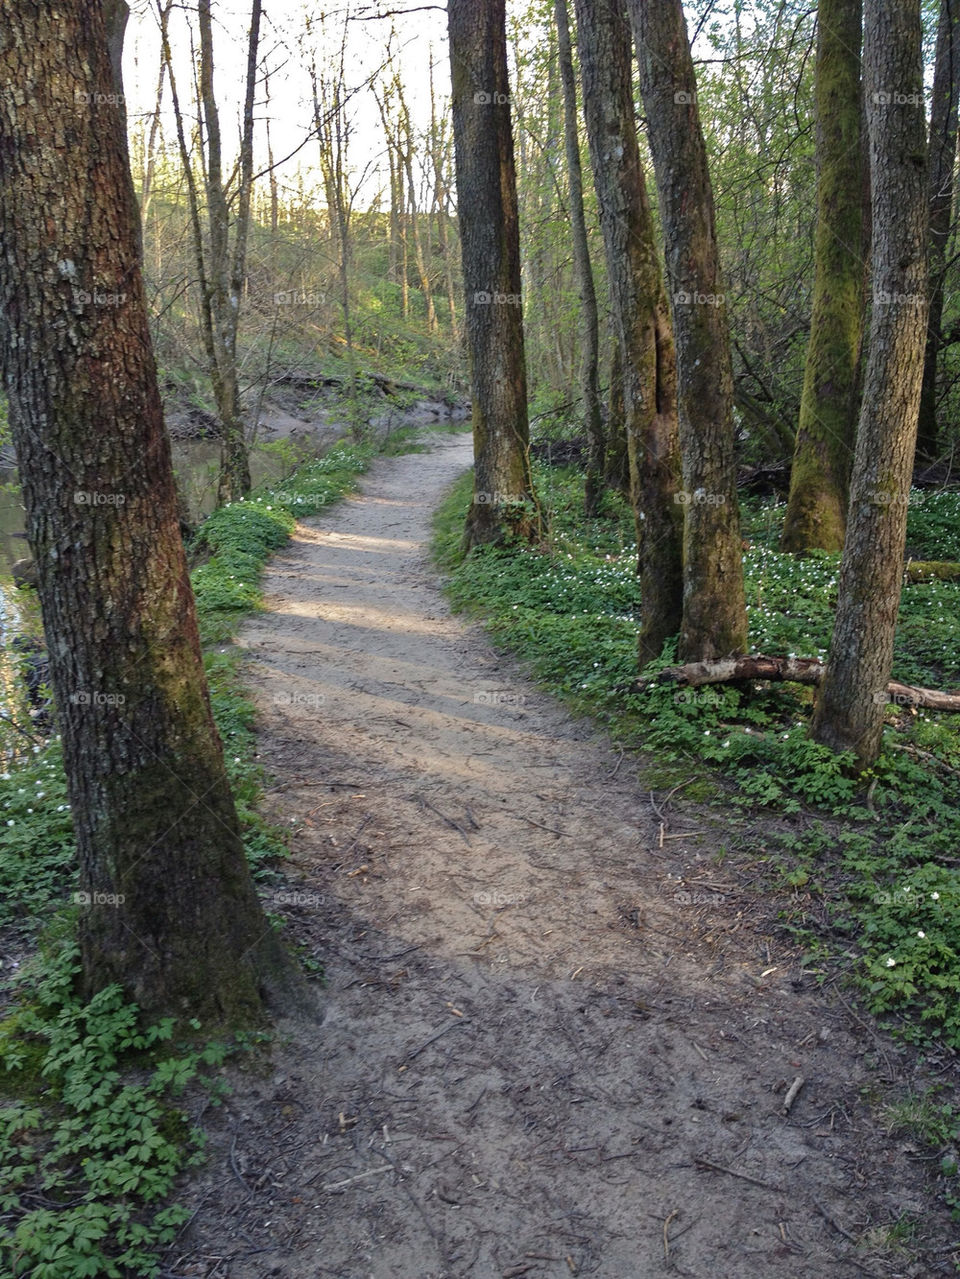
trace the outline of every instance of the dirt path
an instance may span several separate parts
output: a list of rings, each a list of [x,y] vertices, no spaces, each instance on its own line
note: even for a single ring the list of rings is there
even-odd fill
[[[602,736],[532,687],[470,624],[451,616],[425,554],[432,510],[470,458],[469,439],[455,435],[428,453],[377,462],[357,496],[300,529],[267,575],[268,610],[243,627],[251,681],[262,715],[262,760],[276,780],[271,812],[294,825],[292,871],[276,903],[326,970],[322,1026],[285,1025],[270,1079],[248,1079],[210,1121],[212,1161],[195,1188],[196,1219],[181,1244],[177,1274],[259,1279],[498,1277],[640,1279],[667,1274],[712,1279],[954,1274],[944,1243],[958,1237],[931,1202],[922,1165],[908,1141],[881,1133],[859,1093],[902,1071],[903,1054],[817,990],[792,953],[758,933],[742,914],[747,903],[712,861],[711,835],[681,837],[701,816],[693,810],[675,816],[664,851],[648,792]],[[885,1247],[885,1231],[902,1212],[924,1214],[925,1255]],[[788,1116],[780,1113],[785,1089],[800,1074],[807,1080]]]

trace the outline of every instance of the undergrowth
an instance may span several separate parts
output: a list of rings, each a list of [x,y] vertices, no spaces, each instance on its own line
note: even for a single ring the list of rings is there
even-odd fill
[[[83,1002],[77,995],[78,953],[74,939],[76,910],[70,904],[78,874],[60,742],[56,739],[21,751],[0,778],[0,927],[26,945],[40,933],[41,947],[7,995],[12,1009],[0,1023],[0,1200],[0,1274],[33,1279],[151,1276],[158,1272],[158,1252],[173,1240],[188,1214],[169,1200],[178,1176],[202,1158],[202,1135],[176,1100],[202,1084],[214,1102],[220,1094],[216,1069],[233,1053],[260,1041],[261,1035],[235,1034],[230,1042],[204,1042],[199,1022],[176,1027],[172,1018],[148,1025],[116,985]],[[228,643],[246,613],[260,605],[259,581],[266,560],[290,535],[296,518],[315,514],[349,491],[373,454],[372,446],[340,443],[322,458],[304,464],[286,481],[218,510],[202,526],[192,546],[194,592],[214,715],[221,736],[249,862],[256,878],[264,879],[285,849],[284,834],[264,821],[257,811],[262,779],[255,757],[253,708],[236,675],[237,655]]]
[[[914,1043],[960,1046],[960,732],[955,718],[890,706],[882,756],[871,772],[858,778],[846,757],[835,755],[807,736],[812,691],[791,685],[686,689],[656,682],[637,688],[636,652],[639,600],[632,521],[625,503],[609,493],[599,520],[582,517],[582,475],[537,464],[535,482],[549,514],[550,539],[536,547],[478,548],[464,558],[458,548],[473,478],[467,475],[454,488],[436,518],[435,551],[455,606],[483,617],[495,640],[517,654],[549,688],[606,722],[621,743],[655,755],[658,772],[712,776],[716,800],[745,815],[766,814],[772,819],[761,850],[773,883],[802,889],[812,910],[791,907],[783,922],[810,944],[853,963],[853,975],[870,1009]],[[839,556],[822,554],[798,558],[776,550],[784,508],[756,500],[744,504],[745,570],[752,652],[825,656],[835,604]],[[950,687],[960,684],[960,584],[939,581],[904,586],[893,675],[908,682]],[[924,493],[910,506],[908,544],[929,559],[957,559],[960,548],[960,493]],[[646,674],[672,663],[671,646]],[[828,920],[817,933],[813,918]]]

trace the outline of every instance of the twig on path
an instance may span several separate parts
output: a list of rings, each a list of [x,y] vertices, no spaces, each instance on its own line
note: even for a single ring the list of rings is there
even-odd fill
[[[784,1116],[788,1115],[795,1100],[805,1083],[804,1077],[798,1075],[790,1086],[784,1098],[781,1110]]]
[[[620,750],[620,754],[616,764],[613,769],[608,775],[608,780],[612,780],[616,778],[625,756],[625,750],[621,745]]]
[[[404,1058],[404,1062],[408,1063],[412,1061],[434,1042],[454,1028],[466,1026],[472,1024],[468,1021],[455,1021],[450,1023],[426,1041],[419,1047]]]
[[[664,1257],[665,1261],[669,1259],[670,1252],[668,1230],[670,1224],[679,1213],[679,1209],[674,1209],[667,1217],[664,1221],[663,1226],[663,1239]]]
[[[236,1160],[236,1148],[238,1137],[237,1129],[234,1129],[229,1155],[229,1160],[231,1168],[234,1174],[247,1193],[248,1197],[253,1193],[252,1189],[246,1182],[238,1167]]]
[[[420,804],[428,808],[441,818],[448,826],[457,831],[469,846],[471,846],[469,837],[467,833],[459,823],[444,814],[422,795],[418,796]]]
[[[840,1225],[821,1203],[817,1200],[813,1199],[814,1205],[825,1221],[833,1227],[837,1232],[854,1245],[858,1245],[859,1241],[853,1234]]]
[[[395,1167],[392,1163],[388,1163],[378,1168],[370,1169],[349,1178],[333,1183],[329,1183],[322,1185],[321,1189],[325,1191],[330,1191],[340,1189],[353,1183],[387,1171],[395,1171]]]
[[[767,1182],[728,1167],[720,1165],[702,1157],[695,1157],[694,1163],[700,1167],[721,1172],[746,1181],[759,1187],[773,1190],[783,1193],[783,1188],[776,1184]]]
[[[569,833],[561,831],[529,818],[524,815],[517,815],[519,819],[529,824],[559,836],[564,837],[571,837]]]

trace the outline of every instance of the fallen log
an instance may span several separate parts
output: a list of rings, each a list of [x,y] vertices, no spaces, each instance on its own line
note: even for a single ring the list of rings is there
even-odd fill
[[[906,563],[904,572],[907,581],[913,583],[935,580],[944,581],[953,581],[960,580],[960,563],[948,561],[927,561],[911,560]]]
[[[653,676],[638,680],[634,687],[637,691],[654,683],[669,684],[691,688],[738,681],[784,681],[817,686],[823,681],[826,665],[817,659],[756,655],[669,667]],[[960,713],[960,693],[947,693],[939,690],[916,687],[890,680],[884,692],[875,693],[877,700],[898,705],[923,708],[950,713]]]

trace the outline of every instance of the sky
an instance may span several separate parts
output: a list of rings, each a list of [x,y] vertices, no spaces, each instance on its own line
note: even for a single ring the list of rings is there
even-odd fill
[[[360,203],[366,203],[384,183],[386,154],[378,107],[366,81],[383,66],[391,33],[415,129],[426,129],[429,123],[429,65],[434,56],[437,98],[450,98],[445,8],[410,0],[373,5],[366,0],[336,4],[324,11],[305,0],[265,0],[261,29],[261,67],[269,71],[271,132],[275,160],[295,151],[297,155],[277,170],[282,184],[295,185],[298,168],[304,171],[308,182],[317,180],[315,143],[307,141],[313,111],[308,63],[312,52],[319,62],[337,58],[346,23],[345,77],[348,89],[357,90],[349,108],[354,131],[351,143],[351,168],[360,173],[371,161],[374,167]],[[236,155],[245,75],[249,4],[238,0],[213,0],[215,60],[214,87],[219,102],[225,153]],[[124,86],[129,126],[134,133],[143,117],[153,111],[160,60],[159,29],[156,0],[133,0],[124,47]],[[175,73],[181,105],[192,99],[192,38],[188,16],[196,6],[189,1],[173,9],[170,31]],[[258,169],[266,162],[265,102],[262,80],[258,89],[256,144]],[[169,146],[176,138],[168,89],[162,126]],[[371,17],[379,11],[395,10],[397,15],[386,20]],[[308,15],[312,34],[304,34]]]

